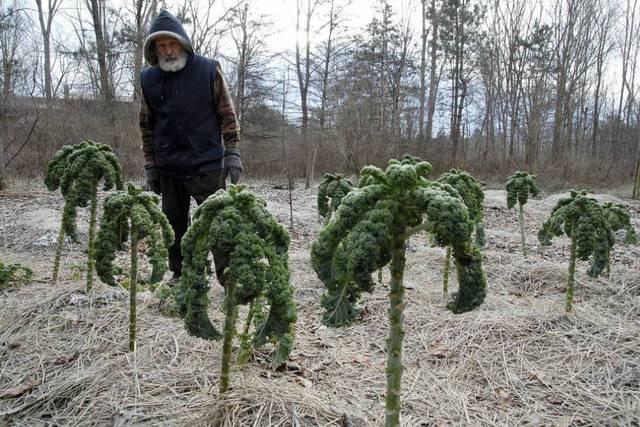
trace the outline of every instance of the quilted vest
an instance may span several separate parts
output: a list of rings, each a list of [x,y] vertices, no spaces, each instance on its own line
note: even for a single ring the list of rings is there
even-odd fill
[[[175,72],[166,72],[155,66],[145,69],[141,74],[141,86],[146,100],[153,112],[155,162],[160,174],[181,178],[188,178],[221,168],[224,151],[221,129],[220,118],[217,112],[217,101],[213,95],[213,84],[217,67],[217,61],[195,54],[187,62],[182,70]]]

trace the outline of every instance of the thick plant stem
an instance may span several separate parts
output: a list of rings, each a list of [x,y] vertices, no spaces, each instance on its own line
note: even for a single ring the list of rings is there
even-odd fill
[[[54,285],[57,281],[59,270],[61,254],[64,241],[64,232],[62,226],[61,226],[58,237],[56,247],[54,259],[54,265],[52,275],[52,282]]]
[[[249,358],[251,350],[251,342],[248,340],[250,327],[253,320],[254,314],[257,307],[256,299],[252,299],[250,302],[250,305],[247,316],[241,336],[242,338],[240,345],[240,349],[236,361],[237,366],[241,366],[245,364]]]
[[[387,352],[388,356],[387,367],[387,382],[385,426],[400,426],[400,407],[402,364],[402,352],[404,333],[404,318],[403,314],[404,308],[404,294],[403,277],[405,265],[405,240],[400,237],[401,233],[397,233],[393,240],[391,270],[391,287],[389,295],[390,300],[389,319],[389,335],[387,343]]]
[[[245,323],[243,330],[243,334],[246,335],[249,333],[250,326],[253,319],[255,307],[256,305],[255,299],[250,300],[250,305]]]
[[[333,213],[333,207],[332,200],[333,199],[329,200],[329,204],[327,216],[326,215],[324,226],[328,225],[331,220]]]
[[[381,286],[383,282],[383,268],[379,268],[381,269],[378,269],[378,282]]]
[[[129,288],[130,316],[129,347],[129,351],[131,352],[135,351],[136,345],[136,313],[137,305],[136,307],[137,285],[137,261],[138,263],[137,250],[138,242],[135,231],[132,227],[130,240],[131,244],[131,260],[130,281]]]
[[[566,309],[567,314],[572,311],[572,307],[574,288],[574,281],[576,258],[576,236],[575,227],[576,226],[572,225],[571,232],[571,247],[569,269],[568,284],[567,288]]]
[[[88,250],[87,273],[87,293],[92,289],[93,279],[93,272],[95,265],[95,230],[96,226],[97,206],[97,189],[96,189],[91,200],[90,216],[89,235]]]
[[[518,217],[520,229],[522,249],[524,257],[527,257],[528,253],[527,249],[526,238],[524,220],[523,205],[519,203],[518,205],[519,207],[519,217]]]
[[[448,246],[447,249],[445,262],[443,274],[443,293],[446,297],[448,294],[448,285],[450,269],[451,258],[452,254],[452,250],[451,246]]]
[[[231,358],[232,344],[235,333],[235,323],[237,315],[237,309],[235,301],[235,285],[231,280],[227,280],[226,287],[227,285],[226,299],[225,318],[222,359],[221,363],[220,386],[219,391],[221,394],[227,392],[229,385],[229,378],[231,362]]]

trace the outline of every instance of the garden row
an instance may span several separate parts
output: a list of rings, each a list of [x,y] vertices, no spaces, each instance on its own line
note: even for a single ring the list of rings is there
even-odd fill
[[[289,235],[266,208],[266,203],[239,185],[218,191],[199,206],[181,243],[183,258],[182,276],[175,290],[160,282],[166,270],[168,249],[175,239],[171,227],[158,205],[159,198],[130,183],[124,186],[118,161],[108,146],[88,141],[58,150],[49,164],[45,182],[50,190],[60,189],[65,201],[51,281],[57,280],[64,237],[77,241],[76,208],[90,206],[90,215],[87,268],[87,293],[91,290],[94,269],[102,281],[111,286],[128,285],[130,296],[130,351],[136,351],[136,293],[138,281],[138,252],[142,241],[153,270],[147,282],[166,298],[172,299],[190,334],[207,339],[223,339],[220,393],[228,391],[233,337],[238,334],[241,345],[235,360],[240,367],[250,359],[252,348],[270,342],[277,347],[272,361],[274,368],[286,362],[293,347],[296,311],[288,266]],[[318,211],[326,223],[311,246],[312,266],[327,289],[321,300],[324,324],[336,327],[352,324],[358,313],[357,304],[363,292],[372,292],[375,285],[374,275],[388,265],[391,273],[387,366],[386,425],[399,426],[405,303],[403,280],[407,239],[425,231],[434,245],[446,248],[443,289],[446,296],[452,257],[460,287],[446,307],[454,313],[468,312],[483,303],[487,287],[481,252],[484,242],[484,192],[481,184],[467,172],[453,169],[433,181],[427,178],[432,169],[430,164],[410,155],[400,160],[391,160],[385,171],[372,166],[363,167],[356,186],[343,176],[327,174],[318,191]],[[571,311],[576,258],[592,261],[588,274],[595,277],[608,271],[616,231],[625,230],[627,243],[635,242],[636,236],[623,205],[601,204],[585,192],[571,191],[570,197],[559,200],[537,234],[542,245],[550,245],[553,237],[565,234],[571,239],[566,310]],[[523,208],[529,198],[539,193],[534,176],[518,171],[506,181],[508,208],[518,207],[523,254],[527,256]],[[219,279],[226,290],[223,305],[225,320],[222,333],[213,325],[207,313],[212,259],[228,259],[230,264]],[[116,255],[128,240],[131,258],[129,278],[119,284],[114,277]],[[20,273],[30,274],[29,270],[16,265],[0,266],[0,282]],[[105,198],[98,229],[98,186],[102,181],[104,190],[111,190]],[[239,304],[249,306],[241,332],[235,333]]]

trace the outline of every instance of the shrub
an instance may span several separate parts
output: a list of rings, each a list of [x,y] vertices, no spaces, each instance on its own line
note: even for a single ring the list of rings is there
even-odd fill
[[[207,272],[211,270],[207,254],[212,253],[215,259],[229,259],[229,265],[221,279],[226,291],[224,306],[225,317],[220,392],[228,390],[232,340],[234,336],[238,305],[251,304],[244,331],[244,342],[250,341],[254,346],[262,345],[269,339],[277,344],[277,349],[273,362],[275,366],[283,364],[288,358],[293,342],[296,311],[293,299],[293,289],[289,281],[288,258],[289,237],[285,230],[267,210],[265,202],[245,190],[243,186],[231,186],[228,191],[220,190],[199,206],[194,215],[192,223],[182,240],[183,267],[179,287],[176,295],[178,311],[183,318],[188,332],[198,337],[209,339],[221,339],[221,335],[211,322],[207,314],[209,283]],[[249,337],[249,328],[253,321],[255,334]]]
[[[91,289],[95,259],[94,252],[94,241],[97,210],[97,194],[99,181],[104,180],[103,190],[108,190],[114,187],[118,189],[123,189],[120,166],[117,158],[109,146],[89,141],[85,141],[76,145],[68,145],[63,147],[55,153],[48,165],[44,183],[50,191],[60,188],[65,201],[62,218],[62,223],[57,242],[52,277],[53,284],[57,281],[62,245],[66,234],[73,242],[79,242],[76,223],[77,207],[85,207],[91,202],[89,233],[87,271],[87,292]]]
[[[479,306],[484,299],[486,285],[479,249],[473,245],[471,236],[473,225],[467,209],[451,185],[428,181],[425,176],[432,170],[429,163],[405,159],[401,161],[391,160],[385,172],[371,165],[362,169],[359,188],[353,190],[343,199],[332,220],[318,235],[311,248],[311,256],[314,269],[327,288],[321,300],[325,311],[323,322],[330,326],[350,325],[356,315],[355,305],[362,292],[372,292],[374,284],[371,274],[391,261],[391,279],[389,319],[390,332],[387,344],[388,363],[387,370],[386,425],[398,425],[400,409],[401,360],[404,331],[403,325],[404,295],[403,278],[405,263],[405,243],[410,236],[422,230],[433,234],[439,244],[452,246],[461,288],[447,307],[455,313],[465,312]]]
[[[113,263],[117,250],[121,248],[122,241],[129,235],[131,264],[129,285],[130,299],[130,326],[129,351],[135,351],[136,327],[136,297],[137,287],[138,247],[139,242],[145,240],[148,246],[147,254],[152,266],[152,273],[149,282],[153,284],[161,280],[166,270],[166,260],[168,256],[168,249],[174,242],[174,233],[167,219],[158,206],[159,199],[155,195],[143,192],[141,188],[129,183],[127,189],[115,192],[105,197],[104,210],[99,233],[97,237],[96,254],[96,270],[101,280],[111,286],[116,285],[113,273],[114,268]]]
[[[540,190],[535,180],[535,175],[530,175],[526,172],[522,171],[517,171],[507,179],[506,187],[507,195],[507,207],[510,209],[514,207],[517,201],[518,204],[519,214],[518,218],[521,236],[521,242],[523,254],[526,258],[527,254],[527,250],[525,228],[523,206],[527,203],[530,193],[533,197],[539,194]]]

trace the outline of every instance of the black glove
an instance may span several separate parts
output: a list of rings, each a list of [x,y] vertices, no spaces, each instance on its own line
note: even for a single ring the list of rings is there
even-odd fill
[[[161,192],[160,176],[156,166],[152,164],[146,164],[145,167],[145,183],[143,187],[144,191],[152,191],[160,196]]]
[[[224,159],[224,176],[226,181],[227,176],[230,176],[232,184],[237,184],[243,171],[239,150],[236,148],[230,148],[225,150]]]

